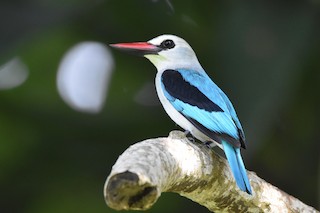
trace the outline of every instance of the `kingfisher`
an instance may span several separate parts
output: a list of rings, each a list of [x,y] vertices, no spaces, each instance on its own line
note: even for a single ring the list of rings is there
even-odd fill
[[[159,98],[166,112],[172,120],[186,131],[204,143],[217,145],[223,149],[236,182],[237,186],[243,191],[252,195],[251,187],[241,155],[240,148],[246,149],[245,138],[244,132],[235,110],[231,102],[227,96],[210,78],[200,64],[195,53],[189,44],[183,39],[177,36],[164,34],[145,42],[119,43],[110,45],[111,47],[122,50],[145,57],[153,63],[157,70],[155,81],[156,90]]]

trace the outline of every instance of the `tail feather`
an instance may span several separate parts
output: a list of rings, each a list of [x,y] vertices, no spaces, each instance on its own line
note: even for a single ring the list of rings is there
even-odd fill
[[[239,188],[243,191],[247,192],[248,194],[252,194],[250,183],[248,179],[246,170],[240,153],[240,148],[233,147],[232,145],[225,141],[222,141],[223,148],[230,166],[232,172],[236,182]]]

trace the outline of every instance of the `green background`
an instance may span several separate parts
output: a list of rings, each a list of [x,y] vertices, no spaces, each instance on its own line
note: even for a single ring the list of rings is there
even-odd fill
[[[0,212],[20,213],[65,212],[116,212],[105,205],[102,191],[105,180],[118,156],[130,145],[144,139],[167,135],[172,129],[179,129],[168,117],[157,100],[153,84],[156,71],[152,64],[143,59],[112,51],[116,63],[104,108],[99,114],[93,115],[74,111],[63,102],[56,89],[56,74],[61,58],[69,48],[81,41],[98,41],[106,44],[120,42],[145,41],[164,33],[175,34],[186,39],[194,49],[201,63],[211,77],[228,95],[236,109],[246,134],[248,148],[241,153],[247,168],[269,182],[306,203],[319,209],[320,148],[319,143],[320,124],[320,4],[319,0],[295,1],[221,1],[212,0],[196,1],[118,0],[102,1],[47,0],[7,1],[0,2],[0,64],[4,64],[13,57],[19,56],[30,70],[29,78],[22,86],[13,89],[0,91]],[[174,193],[164,193],[149,212],[206,212],[205,208]],[[146,89],[147,104],[141,104],[137,99],[137,95],[142,88]]]

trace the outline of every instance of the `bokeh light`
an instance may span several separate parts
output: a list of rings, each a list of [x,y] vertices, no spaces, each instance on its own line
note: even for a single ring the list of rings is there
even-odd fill
[[[20,86],[22,84],[27,80],[29,73],[27,66],[25,65],[19,57],[15,57],[1,66],[0,67],[0,89],[12,89],[12,88]]]
[[[82,42],[70,49],[63,58],[60,64],[57,76],[57,85],[59,93],[65,102],[75,110],[92,113],[96,113],[100,111],[104,104],[114,64],[113,59],[106,45],[96,42]]]

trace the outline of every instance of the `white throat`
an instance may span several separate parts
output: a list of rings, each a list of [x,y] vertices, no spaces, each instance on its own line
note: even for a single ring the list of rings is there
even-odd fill
[[[199,70],[203,70],[203,69],[200,64],[196,57],[194,57],[188,60],[184,59],[184,57],[179,58],[175,58],[175,60],[173,60],[169,59],[162,55],[145,55],[146,58],[149,59],[152,64],[157,68],[158,72],[161,72],[168,69],[176,70],[177,69],[186,69]]]

